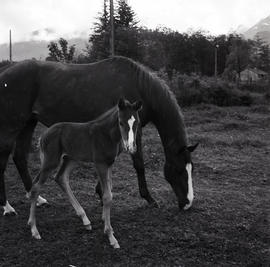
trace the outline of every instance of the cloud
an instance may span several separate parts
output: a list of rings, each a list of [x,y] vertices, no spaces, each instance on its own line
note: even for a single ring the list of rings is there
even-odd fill
[[[160,25],[168,27],[181,32],[185,31],[190,28],[207,30],[214,34],[227,33],[231,28],[236,29],[239,25],[252,26],[261,19],[268,16],[270,11],[270,0],[223,0],[225,1],[209,0],[127,0],[136,13],[140,24],[151,28],[155,28]],[[89,34],[99,12],[101,12],[103,7],[103,0],[0,0],[1,4],[0,13],[0,43],[8,42],[8,30],[12,29],[13,41],[24,41],[32,38],[36,39],[41,38],[48,40],[51,38],[68,37],[72,37],[75,32],[78,34],[84,33],[86,38]]]
[[[42,29],[38,29],[31,32],[30,35],[32,37],[40,37],[46,35],[48,36],[52,34],[55,34],[56,30],[55,32],[55,29],[51,28],[46,28]]]
[[[40,32],[39,30],[36,30],[32,32],[31,35],[32,36],[38,36]]]

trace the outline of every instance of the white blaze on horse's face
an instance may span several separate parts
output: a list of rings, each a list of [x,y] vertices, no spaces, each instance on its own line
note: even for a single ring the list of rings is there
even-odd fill
[[[133,125],[135,121],[135,119],[133,115],[132,115],[130,119],[128,120],[129,130],[128,135],[128,139],[127,143],[128,149],[131,153],[134,153],[135,151],[135,135],[133,129]]]
[[[134,123],[136,120],[133,115],[128,120],[128,125],[127,140],[123,139],[124,146],[127,151],[131,153],[135,153],[136,151],[135,138],[135,134],[133,128]]]
[[[184,206],[184,210],[185,210],[189,209],[192,205],[192,204],[194,197],[193,187],[192,180],[192,164],[190,163],[189,162],[186,166],[186,170],[188,174],[188,189],[187,198],[189,202],[189,203]]]

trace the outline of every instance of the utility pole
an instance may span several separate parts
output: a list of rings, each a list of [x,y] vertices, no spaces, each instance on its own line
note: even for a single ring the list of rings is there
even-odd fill
[[[11,30],[9,30],[9,58],[11,64],[12,62],[12,43],[11,34]]]
[[[111,32],[111,36],[110,40],[111,48],[111,56],[113,57],[115,54],[114,39],[115,39],[114,34],[114,7],[113,0],[110,0],[110,16],[111,28],[110,26]]]
[[[215,78],[217,78],[217,55],[219,46],[217,43],[215,46],[215,69],[214,70]]]

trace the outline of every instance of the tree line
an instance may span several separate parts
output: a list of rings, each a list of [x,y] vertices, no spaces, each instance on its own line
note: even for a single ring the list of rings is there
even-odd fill
[[[186,74],[196,73],[200,75],[213,76],[215,71],[215,51],[217,54],[217,73],[229,79],[233,79],[239,75],[242,70],[248,67],[260,69],[270,73],[270,55],[269,46],[258,37],[254,40],[246,40],[241,36],[234,33],[226,35],[213,36],[206,32],[201,31],[182,33],[166,28],[160,28],[153,30],[138,26],[139,21],[131,6],[124,0],[118,0],[116,5],[114,17],[115,27],[115,54],[129,57],[146,65],[155,70],[163,69],[170,77],[174,71]],[[110,27],[109,4],[109,0],[104,0],[103,8],[92,28],[93,32],[90,36],[88,44],[85,50],[86,52],[75,57],[75,46],[69,46],[67,41],[61,38],[58,45],[55,41],[48,44],[49,54],[48,60],[80,63],[93,62],[110,57]]]

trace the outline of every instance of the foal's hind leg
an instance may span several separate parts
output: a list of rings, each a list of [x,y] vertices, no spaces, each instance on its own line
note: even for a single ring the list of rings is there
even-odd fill
[[[26,125],[19,134],[16,139],[16,143],[15,148],[13,154],[13,159],[16,166],[21,177],[28,196],[32,186],[32,181],[31,177],[29,173],[27,164],[28,156],[31,145],[32,138],[34,130],[37,124],[37,121],[33,116],[27,123]],[[40,196],[38,196],[37,203],[38,206],[49,202],[45,199]]]
[[[63,157],[63,162],[55,178],[56,181],[63,191],[66,193],[71,204],[75,210],[78,217],[79,216],[82,220],[83,224],[87,230],[91,230],[92,229],[90,220],[88,218],[84,210],[74,195],[70,187],[69,182],[69,175],[71,171],[74,166],[74,162],[70,160],[66,157]]]
[[[103,199],[103,209],[102,218],[104,221],[104,233],[107,234],[110,242],[110,245],[114,248],[120,248],[119,244],[116,238],[115,238],[113,229],[110,222],[110,212],[112,201],[112,191],[111,193],[112,188],[111,171],[111,167],[106,165],[107,164],[96,164],[97,169],[99,176],[103,194],[102,201]]]
[[[49,176],[52,171],[58,166],[60,159],[57,155],[50,155],[45,158],[43,164],[42,162],[41,170],[37,177],[35,178],[34,183],[31,189],[30,193],[31,205],[29,218],[28,223],[31,227],[32,236],[36,239],[41,239],[41,238],[36,226],[36,218],[35,214],[36,210],[36,205],[40,190],[42,186],[45,182]]]

